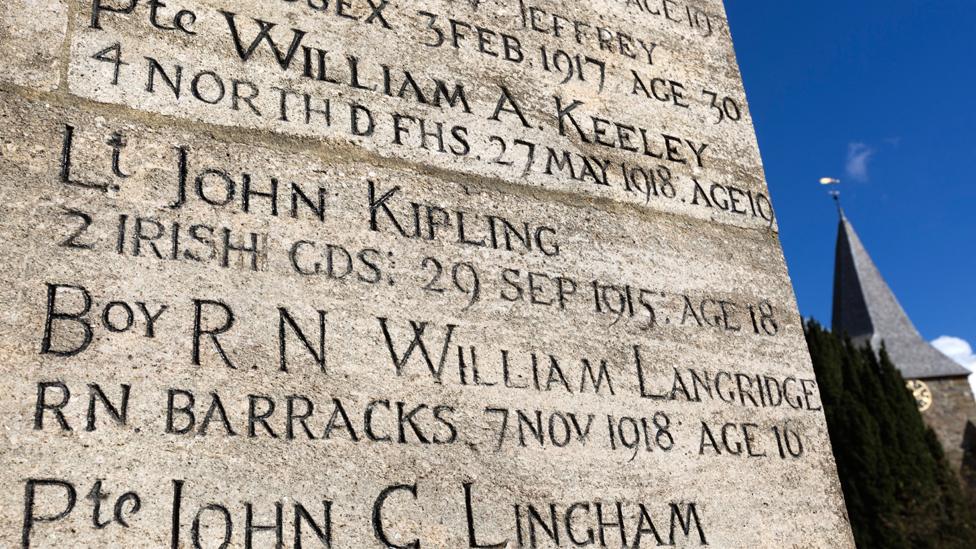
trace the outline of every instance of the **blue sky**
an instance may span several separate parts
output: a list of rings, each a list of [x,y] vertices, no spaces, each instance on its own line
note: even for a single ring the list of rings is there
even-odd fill
[[[976,345],[976,0],[858,0],[851,2],[821,2],[790,0],[726,0],[726,7],[765,166],[769,187],[779,218],[781,236],[802,315],[830,324],[834,243],[837,220],[833,204],[817,180],[822,176],[840,177],[843,205],[870,254],[925,338],[952,336]],[[965,354],[964,346],[953,340],[959,354]]]

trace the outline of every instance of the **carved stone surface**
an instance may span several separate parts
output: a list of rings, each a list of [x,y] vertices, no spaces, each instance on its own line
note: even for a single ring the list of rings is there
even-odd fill
[[[0,91],[0,172],[6,187],[0,206],[0,383],[7,397],[0,401],[0,546],[250,547],[571,547],[576,546],[853,547],[821,408],[721,2],[619,2],[263,1],[191,0],[152,2],[73,2],[43,24],[67,28],[66,87],[58,88],[59,64],[6,57]],[[3,18],[2,33],[47,33],[22,11]]]

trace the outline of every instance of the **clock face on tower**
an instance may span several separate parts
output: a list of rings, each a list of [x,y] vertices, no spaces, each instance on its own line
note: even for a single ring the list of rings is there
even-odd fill
[[[920,412],[924,412],[930,408],[933,402],[933,396],[928,386],[923,382],[919,380],[908,380],[905,384],[915,399]]]

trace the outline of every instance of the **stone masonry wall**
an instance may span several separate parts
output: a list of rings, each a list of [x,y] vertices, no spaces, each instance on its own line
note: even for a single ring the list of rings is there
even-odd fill
[[[971,422],[976,424],[976,403],[967,377],[924,380],[933,395],[933,402],[930,408],[922,414],[925,421],[936,432],[946,451],[946,455],[954,470],[959,472],[962,464],[967,423]]]

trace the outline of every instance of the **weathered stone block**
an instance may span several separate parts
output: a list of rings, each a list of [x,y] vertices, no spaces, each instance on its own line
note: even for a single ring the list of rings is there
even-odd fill
[[[669,3],[668,18],[621,3],[387,2],[375,14],[369,2],[333,3],[324,11],[304,2],[188,0],[156,14],[142,4],[124,13],[78,6],[69,75],[71,92],[90,99],[215,124],[354,143],[380,154],[460,172],[617,200],[747,227],[775,227],[774,211],[765,190],[759,155],[720,2]]]
[[[67,89],[50,94],[8,86],[0,91],[0,234],[0,389],[0,457],[0,546],[289,547],[551,547],[579,546],[852,547],[823,415],[720,1],[615,2],[265,1],[174,0],[169,2],[73,2]]]
[[[67,3],[63,0],[7,0],[0,3],[0,80],[47,91],[57,88],[61,75],[62,55],[68,19]]]

